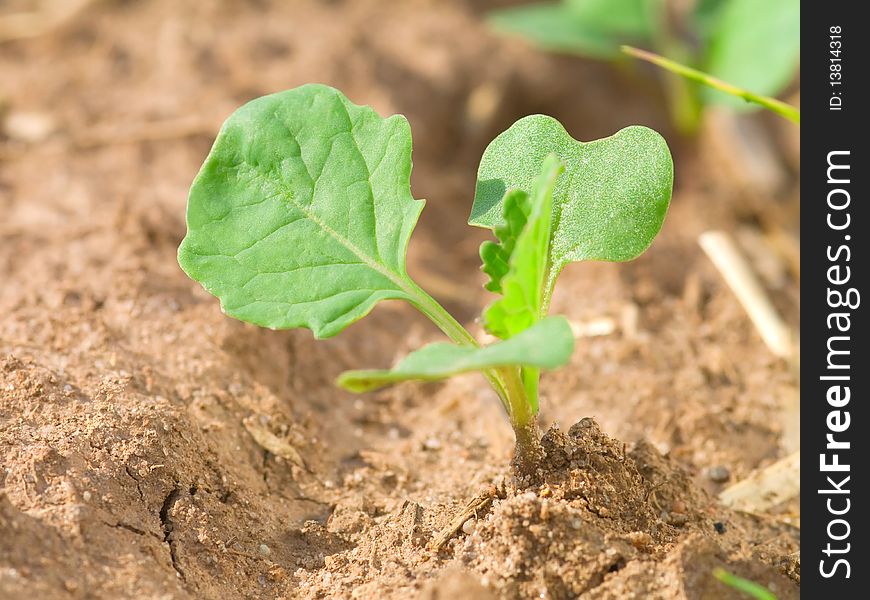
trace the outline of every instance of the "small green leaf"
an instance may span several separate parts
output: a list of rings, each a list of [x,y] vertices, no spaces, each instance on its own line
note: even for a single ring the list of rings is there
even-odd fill
[[[513,337],[543,317],[543,302],[544,286],[546,282],[551,231],[552,201],[553,191],[557,178],[565,168],[554,153],[545,158],[540,174],[531,185],[531,212],[526,223],[519,233],[508,256],[509,269],[501,280],[502,296],[484,311],[484,325],[490,333],[502,339]],[[511,212],[510,198],[506,198],[503,207],[506,220]]]
[[[528,194],[524,190],[514,189],[506,192],[505,196],[502,202],[504,220],[493,229],[499,244],[488,240],[482,243],[480,250],[480,255],[483,263],[482,270],[491,277],[484,287],[488,290],[497,293],[502,293],[502,279],[509,271],[509,261],[518,237],[525,226],[531,210],[531,201]]]
[[[711,25],[710,41],[703,70],[714,76],[763,96],[775,96],[790,82],[796,71],[800,60],[800,0],[730,0],[720,9]],[[702,92],[706,100],[739,108],[753,109],[753,105],[715,90],[704,88]]]
[[[411,137],[408,121],[398,114],[384,120],[370,108],[353,104],[339,91],[323,85],[308,85],[260,98],[241,107],[226,121],[190,191],[187,215],[188,232],[179,249],[179,262],[186,273],[219,298],[228,315],[269,328],[309,327],[317,338],[332,336],[369,312],[378,301],[391,298],[412,299],[415,289],[405,273],[406,246],[424,204],[410,193]]]
[[[618,54],[620,45],[629,41],[642,42],[650,40],[658,24],[658,19],[652,17],[657,0],[566,0],[561,3],[544,3],[527,5],[498,10],[490,13],[489,19],[494,28],[505,33],[521,35],[544,50],[575,53],[601,58],[611,58]]]
[[[547,369],[554,369],[567,363],[573,351],[574,341],[570,326],[563,317],[558,316],[545,319],[511,339],[480,348],[460,346],[448,343],[430,344],[407,356],[391,370],[362,370],[345,372],[338,379],[338,385],[351,391],[362,392],[374,390],[397,382],[409,380],[440,380],[456,374],[512,366],[531,366]]]
[[[626,261],[636,257],[648,247],[661,228],[670,200],[673,178],[673,165],[667,143],[658,133],[645,127],[628,127],[607,138],[586,143],[574,140],[556,119],[542,115],[532,115],[521,119],[493,140],[484,152],[478,172],[478,181],[469,224],[492,229],[501,219],[501,198],[507,188],[517,188],[530,191],[544,158],[552,152],[565,164],[565,172],[556,183],[553,195],[552,237],[549,256],[550,260],[544,297],[546,306],[556,278],[566,263],[584,260]]]

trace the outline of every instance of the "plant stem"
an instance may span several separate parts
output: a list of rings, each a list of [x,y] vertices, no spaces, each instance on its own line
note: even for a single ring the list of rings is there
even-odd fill
[[[455,343],[465,346],[479,346],[477,340],[445,309],[433,298],[414,282],[411,292],[414,297],[413,304],[422,312],[443,332]]]
[[[520,369],[515,367],[505,367],[498,370],[504,383],[506,390],[510,407],[509,414],[513,428],[517,431],[528,426],[534,420],[535,416],[528,400],[524,384],[520,375]]]
[[[521,377],[521,369],[517,367],[503,367],[482,372],[497,394],[509,416],[516,438],[514,465],[515,471],[529,483],[533,482],[538,467],[543,456],[535,413],[528,399],[524,382]],[[479,347],[477,340],[448,312],[433,298],[415,283],[411,282],[409,293],[413,299],[412,303],[452,340],[459,345]]]
[[[535,413],[527,398],[525,385],[521,377],[521,369],[508,367],[500,370],[508,392],[508,397],[511,402],[511,423],[516,437],[513,465],[514,472],[522,486],[533,486],[539,483],[538,470],[544,458],[544,454],[540,438],[540,434]]]
[[[466,329],[445,309],[431,296],[415,283],[411,281],[411,289],[407,290],[412,297],[412,304],[425,315],[444,333],[453,341],[462,346],[480,347],[480,345],[470,332]],[[505,410],[512,419],[513,405],[510,394],[502,378],[501,370],[492,369],[482,372],[496,392]]]
[[[672,121],[680,134],[691,136],[695,135],[701,125],[702,107],[697,88],[684,78],[674,74],[668,74],[664,83],[664,88],[667,96]],[[652,40],[653,46],[661,55],[670,56],[685,62],[691,55],[691,50],[674,30],[674,25],[662,3],[652,2],[650,5],[660,10],[651,9],[650,22],[656,23]]]
[[[523,427],[515,428],[516,440],[514,455],[512,463],[514,473],[520,486],[524,488],[539,485],[540,481],[540,468],[545,458],[545,454],[541,442],[540,430],[535,419]]]
[[[702,109],[696,88],[688,80],[670,72],[667,77],[666,89],[670,102],[671,117],[678,131],[684,135],[691,136],[696,134],[701,124]]]
[[[631,56],[650,62],[685,78],[737,97],[761,106],[791,121],[800,124],[801,120],[801,111],[793,106],[775,98],[760,95],[697,70],[649,51],[631,46],[623,46],[622,51]]]
[[[800,110],[791,105],[776,99],[756,94],[700,71],[681,64],[654,53],[629,46],[622,46],[622,51],[627,54],[654,64],[688,79],[759,105],[779,115],[796,123],[800,124]]]

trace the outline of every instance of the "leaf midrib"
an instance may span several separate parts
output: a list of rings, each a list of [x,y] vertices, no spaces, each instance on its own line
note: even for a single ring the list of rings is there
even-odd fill
[[[398,287],[400,291],[413,298],[418,296],[410,285],[409,280],[371,257],[364,252],[354,243],[338,232],[296,200],[291,190],[281,183],[276,183],[265,173],[261,171],[258,165],[245,161],[243,162],[251,168],[252,174],[259,179],[264,188],[274,188],[275,193],[267,195],[267,199],[277,199],[279,195],[292,205],[311,221],[360,260],[365,265],[385,277]],[[312,179],[312,197],[315,192],[317,181],[320,177],[320,175]],[[374,193],[372,195],[374,207]]]

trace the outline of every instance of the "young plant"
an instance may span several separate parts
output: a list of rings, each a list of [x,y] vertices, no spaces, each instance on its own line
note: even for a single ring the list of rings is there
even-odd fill
[[[641,46],[762,96],[775,96],[792,80],[799,64],[800,50],[800,0],[696,0],[680,7],[662,0],[562,0],[558,2],[537,3],[499,10],[490,14],[490,22],[498,31],[520,35],[545,50],[573,53],[600,59],[617,60],[622,44]],[[738,110],[752,109],[749,105],[720,90],[694,86],[675,76],[666,81],[674,122],[689,133],[696,128],[701,107],[711,104],[723,104]]]
[[[482,244],[483,269],[491,278],[486,288],[500,295],[484,312],[484,327],[502,341],[484,346],[406,273],[406,247],[424,203],[411,195],[411,136],[408,121],[398,114],[385,119],[368,107],[355,105],[334,88],[312,84],[253,100],[236,111],[225,123],[191,188],[187,211],[188,230],[177,255],[182,269],[220,299],[225,314],[271,329],[309,328],[317,339],[331,337],[368,313],[380,300],[403,299],[423,313],[451,340],[414,351],[390,370],[349,371],[340,376],[337,384],[354,392],[370,391],[403,380],[435,380],[470,371],[482,372],[502,402],[517,436],[516,468],[523,474],[534,470],[540,442],[536,423],[539,371],[567,364],[575,342],[565,317],[547,315],[557,275],[567,263],[582,260],[629,261],[645,250],[659,231],[670,200],[673,168],[668,146],[658,133],[643,127],[629,127],[608,138],[584,144],[571,138],[556,120],[542,115],[526,116],[496,138],[484,152],[469,223],[494,230],[498,241]]]
[[[726,585],[750,598],[757,600],[777,600],[777,597],[765,587],[757,583],[738,576],[731,573],[720,567],[713,569],[713,575],[720,581]]]

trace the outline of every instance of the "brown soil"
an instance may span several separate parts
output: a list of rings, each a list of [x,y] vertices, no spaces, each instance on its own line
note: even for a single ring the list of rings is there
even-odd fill
[[[487,300],[475,253],[484,233],[464,227],[478,158],[487,140],[521,114],[544,111],[561,119],[576,137],[590,140],[635,122],[669,132],[665,111],[643,82],[602,65],[544,55],[488,34],[479,19],[482,2],[195,2],[97,1],[44,36],[0,43],[0,527],[0,598],[574,598],[735,598],[711,573],[716,565],[769,586],[782,598],[798,598],[799,530],[779,515],[746,515],[718,506],[715,493],[784,453],[781,401],[795,387],[788,367],[773,358],[694,241],[705,228],[751,229],[771,212],[718,172],[704,147],[675,144],[678,186],[665,229],[651,251],[634,263],[574,265],[564,273],[553,305],[583,332],[571,365],[544,378],[542,425],[563,424],[545,434],[544,485],[519,490],[509,475],[512,433],[485,381],[472,375],[441,384],[405,385],[361,398],[337,390],[331,383],[342,369],[388,365],[403,352],[439,337],[436,331],[404,304],[386,304],[333,340],[315,343],[307,331],[271,332],[226,319],[213,299],[179,271],[174,252],[182,236],[186,190],[223,118],[240,103],[257,95],[315,80],[339,86],[355,101],[409,116],[415,139],[414,193],[430,200],[411,247],[410,272],[469,323]],[[796,281],[774,268],[768,279],[782,312],[795,323],[799,309]],[[786,147],[780,201],[773,200],[777,219],[793,215],[794,165]],[[477,511],[436,551],[433,542],[473,498]],[[35,3],[12,2],[10,12]]]

